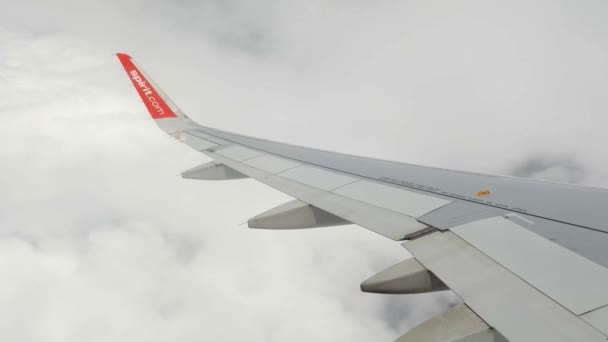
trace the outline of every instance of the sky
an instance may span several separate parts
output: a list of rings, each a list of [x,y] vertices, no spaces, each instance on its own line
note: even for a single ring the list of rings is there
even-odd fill
[[[358,155],[447,168],[608,187],[608,158],[605,153],[608,100],[608,1],[600,0],[564,1],[457,1],[336,0],[280,1],[212,0],[0,1],[6,10],[0,12],[0,190],[0,340],[18,341],[392,341],[407,330],[459,301],[453,293],[393,296],[360,293],[359,284],[373,274],[410,256],[399,244],[356,226],[281,232],[250,230],[242,222],[291,198],[252,180],[209,182],[180,179],[179,172],[210,160],[163,134],[150,119],[113,53],[128,52],[191,118],[204,125],[263,138]]]

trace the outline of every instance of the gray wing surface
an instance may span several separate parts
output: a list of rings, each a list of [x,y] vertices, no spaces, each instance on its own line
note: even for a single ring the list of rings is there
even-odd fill
[[[279,143],[223,131],[199,125],[187,117],[126,54],[117,55],[154,120],[163,131],[194,149],[212,158],[213,162],[182,172],[184,179],[225,180],[249,177],[294,197],[293,201],[272,209],[249,220],[249,227],[267,229],[296,229],[347,224],[355,224],[402,243],[414,257],[380,272],[362,283],[362,291],[401,294],[420,293],[450,289],[460,296],[464,304],[427,321],[401,337],[398,341],[606,341],[608,333],[608,233],[607,221],[608,192],[604,190],[518,178],[470,173],[354,156]]]

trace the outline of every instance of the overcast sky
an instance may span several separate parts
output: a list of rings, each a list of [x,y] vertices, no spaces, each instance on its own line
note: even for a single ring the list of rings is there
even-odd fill
[[[518,175],[608,188],[607,125],[608,95],[608,2],[604,0],[564,1],[452,1],[334,0],[330,1],[210,0],[0,1],[0,158],[2,164],[0,182],[0,341],[391,341],[408,329],[459,300],[453,295],[385,296],[359,293],[360,281],[409,256],[398,244],[356,226],[289,232],[256,231],[240,224],[252,216],[291,199],[252,180],[213,182],[182,180],[177,174],[209,159],[164,135],[150,119],[113,53],[129,52],[191,118],[209,126],[285,142],[379,158],[479,172]]]

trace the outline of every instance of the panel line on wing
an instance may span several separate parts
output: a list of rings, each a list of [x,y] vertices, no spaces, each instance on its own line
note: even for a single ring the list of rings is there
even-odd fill
[[[327,191],[331,191],[339,187],[358,181],[359,179],[325,170],[324,169],[312,167],[307,165],[303,165],[280,173],[278,175],[285,178],[305,184]]]
[[[218,146],[217,144],[210,141],[194,135],[183,130],[177,137],[180,141],[193,148],[198,151],[206,150]]]
[[[243,147],[239,145],[232,145],[218,150],[217,149],[216,153],[223,156],[236,161],[241,162],[258,156],[262,154],[262,152]]]
[[[244,164],[275,174],[282,172],[301,166],[302,164],[298,163],[271,155],[267,154],[263,154],[252,158],[243,162]]]
[[[347,197],[388,209],[413,217],[419,217],[436,209],[451,203],[450,201],[434,197],[413,192],[403,189],[382,184],[372,182],[365,180],[361,180],[355,183],[344,186],[339,189],[334,189],[333,192],[341,195]]]

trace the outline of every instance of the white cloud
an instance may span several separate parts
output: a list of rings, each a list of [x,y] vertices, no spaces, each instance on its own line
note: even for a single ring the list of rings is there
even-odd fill
[[[361,294],[357,285],[368,276],[408,256],[399,245],[357,227],[345,227],[296,232],[253,231],[237,224],[289,198],[250,180],[214,183],[182,180],[176,174],[207,159],[163,135],[148,118],[113,54],[117,51],[129,51],[191,117],[210,126],[305,145],[409,162],[503,174],[537,155],[576,155],[581,168],[576,180],[586,184],[605,185],[604,135],[608,65],[606,6],[603,2],[538,2],[427,2],[420,4],[392,1],[256,1],[174,1],[45,2],[33,0],[11,4],[0,16],[0,119],[0,157],[2,161],[0,212],[0,299],[0,338],[17,341],[212,340],[230,341],[335,340],[392,340],[408,328],[456,300],[453,295],[389,296]],[[568,177],[568,170],[538,170],[540,177]]]

